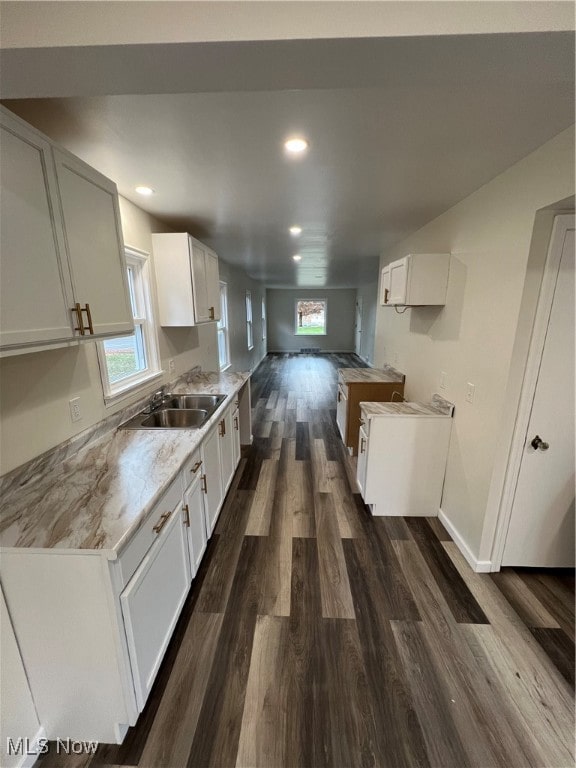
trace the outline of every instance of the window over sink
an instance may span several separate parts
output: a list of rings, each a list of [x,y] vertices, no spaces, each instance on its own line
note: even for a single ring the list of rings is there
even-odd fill
[[[162,374],[159,362],[157,336],[154,323],[149,272],[149,254],[134,248],[125,248],[129,294],[135,329],[134,334],[106,339],[97,343],[100,370],[105,401],[114,401]]]

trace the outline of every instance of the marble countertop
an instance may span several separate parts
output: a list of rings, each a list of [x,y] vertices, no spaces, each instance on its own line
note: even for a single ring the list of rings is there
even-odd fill
[[[0,546],[7,547],[121,551],[145,520],[184,464],[219,418],[234,396],[249,378],[250,373],[196,373],[183,377],[169,390],[176,393],[219,393],[227,395],[226,399],[201,429],[119,430],[118,426],[144,407],[147,401],[142,401],[96,426],[86,438],[75,438],[1,479],[0,526]]]
[[[363,418],[370,419],[379,416],[443,416],[450,417],[453,415],[454,405],[438,395],[434,395],[430,402],[361,402],[360,407]]]
[[[404,381],[405,375],[392,367],[385,365],[382,369],[368,368],[344,368],[338,369],[338,379],[345,384],[364,383],[400,383]]]

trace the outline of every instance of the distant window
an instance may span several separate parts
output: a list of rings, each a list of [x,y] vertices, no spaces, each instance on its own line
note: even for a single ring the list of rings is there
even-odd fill
[[[99,362],[105,400],[113,400],[162,374],[158,359],[156,330],[153,319],[150,286],[148,254],[126,247],[127,274],[129,294],[135,329],[133,335],[111,338],[97,343]]]
[[[326,327],[327,301],[314,299],[296,300],[295,313],[295,335],[326,335]]]
[[[266,304],[264,296],[262,299],[261,306],[262,333],[262,341],[266,341]]]
[[[254,346],[253,335],[253,328],[252,305],[252,300],[251,293],[248,289],[246,292],[246,322],[247,340],[247,344],[248,350],[252,350]]]
[[[230,366],[229,337],[228,316],[227,285],[225,282],[220,282],[220,319],[217,323],[218,349],[219,355],[219,362],[220,370],[224,370]]]

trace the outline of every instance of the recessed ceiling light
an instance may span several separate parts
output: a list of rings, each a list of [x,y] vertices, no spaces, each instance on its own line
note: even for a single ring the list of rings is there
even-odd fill
[[[286,140],[284,146],[286,151],[291,154],[300,154],[305,151],[308,147],[308,143],[305,139],[297,137]]]
[[[299,226],[294,225],[290,227],[289,231],[292,236],[298,236],[301,234],[302,230],[303,229]]]
[[[294,261],[300,261],[302,257],[301,256],[300,254],[296,254],[292,257]]]
[[[135,191],[139,194],[143,196],[150,196],[154,194],[154,190],[151,188],[147,186],[135,186]]]

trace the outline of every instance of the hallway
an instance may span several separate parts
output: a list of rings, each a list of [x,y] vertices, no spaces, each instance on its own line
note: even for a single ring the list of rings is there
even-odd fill
[[[474,574],[436,518],[372,518],[350,483],[351,466],[336,429],[335,410],[337,368],[363,365],[354,355],[268,355],[252,377],[253,445],[246,450],[144,713],[121,746],[101,744],[95,756],[65,760],[52,753],[39,760],[40,767],[61,766],[231,767],[298,768],[381,766],[389,768],[491,766],[563,767],[573,764],[574,718],[574,574],[507,570],[493,576]]]

